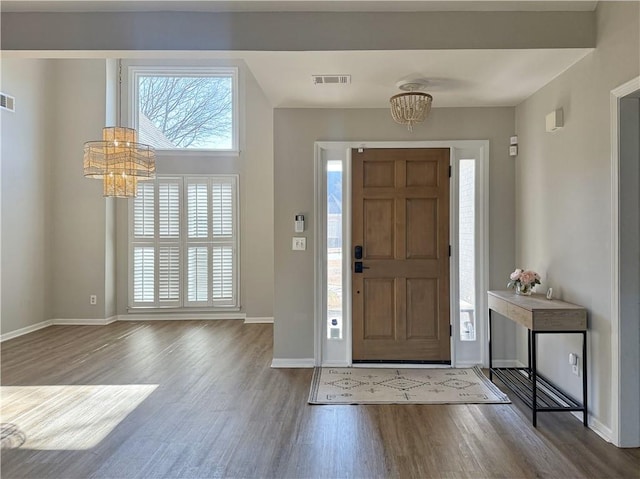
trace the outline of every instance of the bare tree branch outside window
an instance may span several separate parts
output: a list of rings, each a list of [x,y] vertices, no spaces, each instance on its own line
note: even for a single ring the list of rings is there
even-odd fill
[[[227,76],[190,77],[180,76],[143,76],[139,78],[138,90],[140,139],[160,148],[228,149],[232,147],[233,97],[232,78]],[[150,121],[147,123],[142,115]]]

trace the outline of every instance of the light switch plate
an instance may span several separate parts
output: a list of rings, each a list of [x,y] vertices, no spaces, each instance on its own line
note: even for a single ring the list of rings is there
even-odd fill
[[[306,237],[293,237],[292,246],[292,250],[298,251],[302,251],[306,250]]]

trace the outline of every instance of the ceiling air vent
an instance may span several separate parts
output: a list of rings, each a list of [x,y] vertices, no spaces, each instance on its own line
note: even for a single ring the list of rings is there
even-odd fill
[[[351,75],[340,74],[342,75],[312,75],[314,85],[329,84],[336,84],[345,85],[351,83]]]
[[[15,98],[0,92],[0,109],[8,110],[9,111],[14,112],[15,110]]]

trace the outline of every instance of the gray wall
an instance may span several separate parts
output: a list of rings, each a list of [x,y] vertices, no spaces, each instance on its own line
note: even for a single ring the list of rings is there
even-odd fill
[[[277,51],[447,49],[580,48],[595,45],[594,12],[517,12],[477,12],[281,12],[168,12],[14,13],[2,12],[1,42],[5,50],[100,50],[104,51],[147,50],[185,51],[217,50]]]
[[[312,359],[314,352],[313,317],[314,267],[313,263],[314,207],[314,141],[396,141],[490,139],[490,206],[489,210],[490,232],[490,287],[502,289],[514,265],[514,162],[508,155],[509,137],[513,134],[514,108],[448,108],[433,110],[426,123],[415,128],[414,133],[409,133],[406,128],[393,122],[387,109],[276,109],[274,126],[275,254],[274,359]],[[292,251],[293,219],[296,213],[305,213],[307,245],[307,251]],[[496,338],[496,344],[506,344],[506,349],[498,352],[497,358],[515,358],[514,331],[510,324],[500,324],[499,320],[495,328],[500,330],[501,336]]]
[[[636,2],[600,2],[597,11],[598,42],[596,50],[540,90],[516,108],[516,124],[520,150],[516,162],[516,256],[519,265],[539,271],[543,278],[543,289],[551,285],[565,300],[585,306],[589,311],[589,340],[590,412],[604,429],[611,426],[611,265],[611,191],[609,97],[612,89],[640,74],[640,4]],[[572,374],[567,358],[569,352],[580,353],[580,339],[559,335],[541,339],[539,349],[541,371],[564,386],[574,396],[581,397],[581,378]],[[564,109],[565,127],[553,133],[545,133],[545,115],[560,106]],[[520,360],[526,360],[521,347]]]
[[[1,171],[2,237],[1,260],[2,305],[0,330],[2,334],[42,322],[50,318],[50,298],[49,283],[51,259],[49,244],[51,220],[49,216],[50,192],[48,177],[51,170],[49,120],[47,116],[49,109],[51,64],[48,60],[10,60],[2,59],[2,92],[15,97],[16,113],[1,110]]]
[[[52,60],[52,72],[48,80],[53,90],[52,120],[49,125],[51,140],[46,160],[52,165],[49,183],[51,190],[51,203],[50,207],[52,279],[51,288],[51,317],[55,319],[105,319],[106,231],[107,227],[106,212],[107,204],[102,195],[102,181],[84,179],[82,165],[83,142],[101,138],[101,132],[105,124],[106,60]],[[97,305],[90,305],[89,297],[92,293],[97,295]]]

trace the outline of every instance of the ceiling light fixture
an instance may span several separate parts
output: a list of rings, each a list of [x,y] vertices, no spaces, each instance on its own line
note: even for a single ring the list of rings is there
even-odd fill
[[[137,133],[134,129],[119,126],[103,128],[102,140],[89,141],[84,144],[84,151],[83,164],[85,178],[103,179],[103,197],[113,197],[129,198],[137,196],[137,182],[155,178],[155,149],[151,146],[137,142]],[[119,97],[121,97],[122,73],[122,68],[119,64]]]
[[[415,80],[407,82],[398,82],[397,87],[405,92],[394,95],[390,98],[391,114],[394,120],[400,124],[407,125],[409,131],[413,131],[413,125],[424,121],[430,112],[433,98],[430,94],[422,92],[426,85],[426,81],[422,80]]]
[[[122,127],[104,127],[103,132],[103,137],[101,141],[89,141],[84,144],[84,177],[103,180],[103,196],[128,198],[137,196],[137,181],[155,178],[155,151],[153,147],[137,142],[137,133],[134,129]]]

